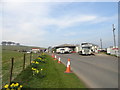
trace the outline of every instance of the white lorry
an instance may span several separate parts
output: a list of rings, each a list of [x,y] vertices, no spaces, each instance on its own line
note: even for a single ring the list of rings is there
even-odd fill
[[[62,54],[67,53],[71,53],[72,50],[70,48],[66,47],[62,48],[60,48],[56,49],[56,53],[59,53],[57,54],[61,53]]]
[[[82,43],[80,46],[80,51],[78,53],[82,55],[92,55],[92,45],[88,43]]]

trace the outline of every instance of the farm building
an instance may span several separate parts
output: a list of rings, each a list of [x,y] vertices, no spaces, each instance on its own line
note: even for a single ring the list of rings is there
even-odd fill
[[[65,48],[68,49],[69,47],[69,50],[72,50],[70,51],[76,53],[74,52],[78,51],[79,46],[78,48],[76,45],[68,44],[62,44],[64,45],[54,46],[56,47],[52,48],[56,50],[61,48],[61,49]]]
[[[40,52],[40,48],[33,48],[30,50],[34,53]]]

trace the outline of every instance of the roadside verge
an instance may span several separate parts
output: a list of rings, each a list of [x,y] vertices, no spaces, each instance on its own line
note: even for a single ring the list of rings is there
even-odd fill
[[[64,73],[64,72],[66,69],[66,67],[62,64],[57,63],[57,60],[54,60],[50,55],[46,55],[46,63],[42,63],[39,65],[43,68],[43,72],[42,72],[44,76],[45,77],[37,76],[33,76],[32,73],[31,66],[29,66],[17,76],[18,77],[14,79],[14,82],[20,82],[23,86],[23,88],[86,88],[85,86],[80,80],[74,73]]]

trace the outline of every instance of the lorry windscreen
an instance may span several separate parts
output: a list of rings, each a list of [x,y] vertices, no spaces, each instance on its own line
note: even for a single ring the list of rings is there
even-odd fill
[[[81,47],[84,49],[92,49],[89,47]]]

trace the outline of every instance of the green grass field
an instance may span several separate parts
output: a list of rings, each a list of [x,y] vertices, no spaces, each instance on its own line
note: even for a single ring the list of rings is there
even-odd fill
[[[21,50],[19,51],[24,50],[29,50],[33,48],[39,48],[41,47],[37,47],[33,46],[34,47],[30,46],[18,46],[6,45],[8,46],[3,45],[2,48],[2,50],[9,50],[14,51]],[[45,48],[40,48],[43,49]]]
[[[26,88],[85,88],[85,86],[74,73],[64,73],[64,72],[66,68],[63,64],[58,64],[57,61],[54,60],[50,57],[52,56],[47,55],[47,61],[48,62],[39,64],[42,66],[43,70],[42,74],[46,76],[45,77],[35,76],[32,75],[32,71],[30,66],[20,74],[17,77],[14,81],[18,82],[16,81],[18,81],[23,84],[23,87]]]
[[[13,45],[11,49],[11,46],[7,46],[9,47],[5,46],[3,49],[2,47],[2,85],[4,85],[4,84],[9,82],[10,70],[11,62],[11,58],[14,57],[14,61],[13,74],[13,79],[22,71],[23,67],[23,57],[24,53],[22,52],[15,51],[13,50],[20,48],[22,49],[22,47],[18,47],[16,48],[16,47],[15,45],[15,49]],[[30,64],[30,54],[26,54],[26,65],[25,63],[26,67]],[[36,57],[35,53],[34,55],[33,53],[32,58],[35,59]],[[6,47],[6,49],[4,48]]]

